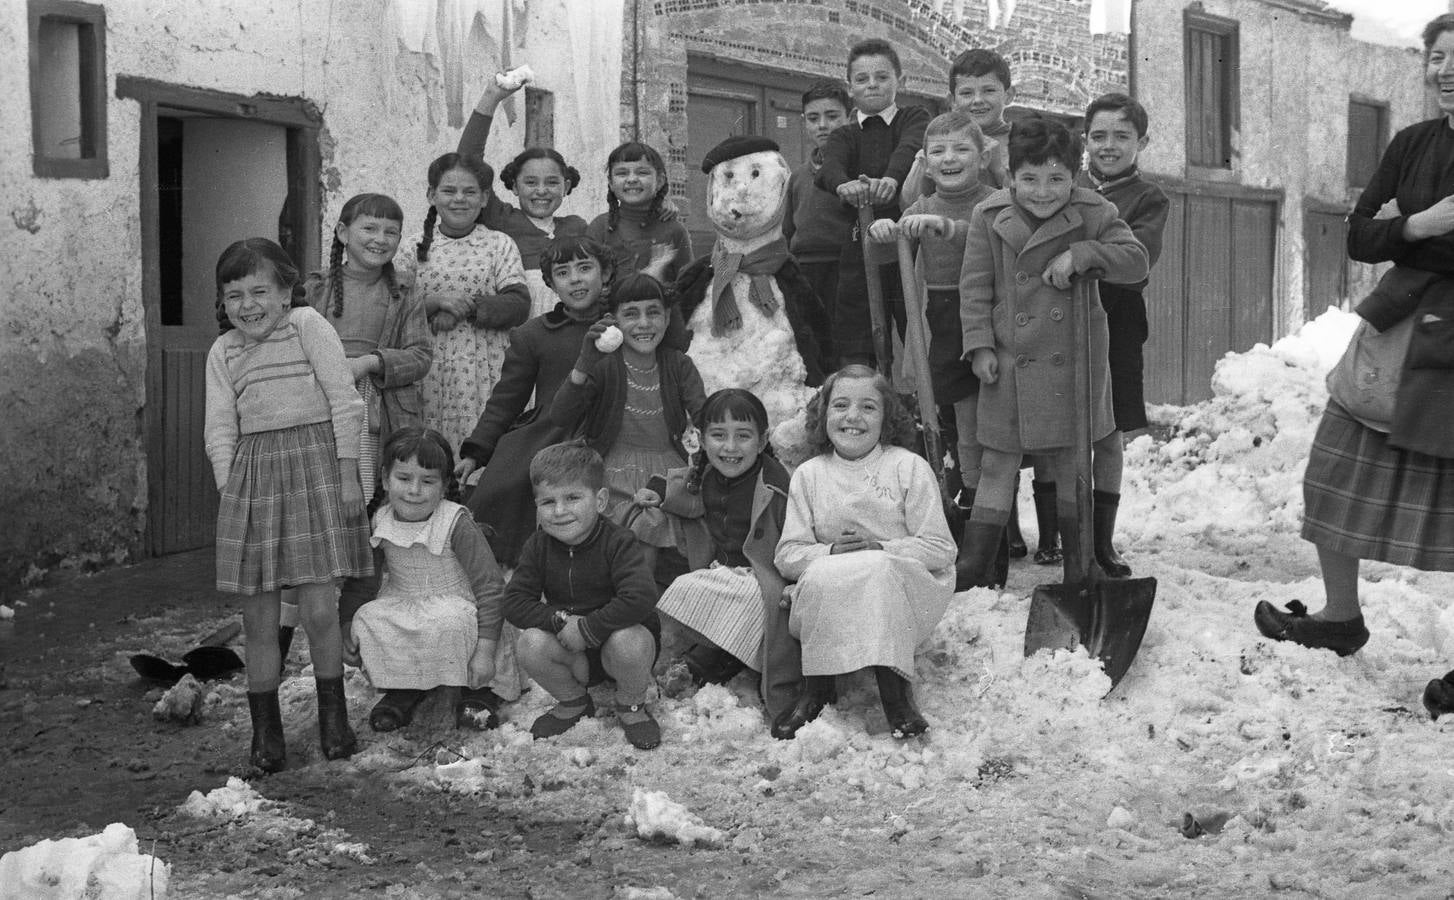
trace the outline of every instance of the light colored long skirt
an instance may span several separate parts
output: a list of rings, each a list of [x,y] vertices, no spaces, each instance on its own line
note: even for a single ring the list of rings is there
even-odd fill
[[[478,634],[477,611],[471,603],[460,597],[434,597],[421,599],[407,596],[379,597],[364,605],[355,616],[353,627],[364,668],[374,686],[380,690],[401,689],[429,689],[440,686],[466,686],[468,682],[468,662],[476,646]]]
[[[764,631],[762,593],[751,567],[729,567],[714,563],[711,567],[692,571],[677,577],[663,593],[657,607],[659,611],[700,634],[750,667],[756,669],[761,666],[761,650]]]
[[[937,580],[920,562],[878,550],[867,550],[815,559],[793,588],[788,630],[802,642],[802,670],[804,675],[837,675],[876,665],[891,667],[906,678],[914,678],[914,649],[929,637],[945,611],[952,596],[952,570]]]

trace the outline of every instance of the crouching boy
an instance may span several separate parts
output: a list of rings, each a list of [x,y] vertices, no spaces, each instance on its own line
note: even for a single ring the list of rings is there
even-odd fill
[[[629,741],[639,749],[652,749],[660,743],[660,728],[645,705],[659,644],[660,624],[655,608],[659,593],[636,536],[602,516],[608,501],[603,460],[595,451],[577,442],[548,446],[534,456],[529,471],[540,529],[527,538],[504,596],[505,618],[522,631],[516,649],[525,672],[556,700],[556,705],[535,720],[530,729],[536,740],[559,735],[596,711],[588,688],[609,679],[616,681],[615,711]]]

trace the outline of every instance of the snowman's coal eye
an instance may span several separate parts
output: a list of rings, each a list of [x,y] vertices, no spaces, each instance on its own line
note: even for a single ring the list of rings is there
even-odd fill
[[[756,168],[753,168],[751,173],[753,178],[756,178],[760,176],[760,169]]]

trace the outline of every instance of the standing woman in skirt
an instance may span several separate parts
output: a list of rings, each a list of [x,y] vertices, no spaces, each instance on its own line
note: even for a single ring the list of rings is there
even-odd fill
[[[1330,397],[1311,449],[1304,482],[1305,514],[1302,536],[1317,546],[1326,595],[1326,606],[1312,615],[1297,601],[1280,611],[1264,600],[1255,608],[1255,624],[1265,636],[1350,655],[1368,640],[1358,596],[1359,560],[1370,559],[1432,571],[1454,571],[1454,420],[1447,414],[1454,396],[1454,217],[1454,14],[1435,18],[1424,30],[1425,80],[1436,93],[1441,116],[1406,128],[1395,136],[1349,218],[1348,254],[1357,261],[1396,263],[1356,310],[1362,319],[1344,358],[1329,376]],[[1454,677],[1431,683],[1424,699],[1454,710]]]
[[[352,756],[357,743],[347,721],[336,589],[339,578],[370,575],[372,571],[358,461],[363,406],[336,330],[305,302],[298,270],[278,244],[259,237],[230,244],[216,264],[220,334],[209,352],[206,369],[205,445],[220,493],[216,543],[217,589],[243,595],[249,702],[253,728],[250,762],[265,773],[283,769],[286,757],[278,694],[280,664],[278,637],[281,589],[296,588],[317,681],[319,731],[324,755],[331,760]]]

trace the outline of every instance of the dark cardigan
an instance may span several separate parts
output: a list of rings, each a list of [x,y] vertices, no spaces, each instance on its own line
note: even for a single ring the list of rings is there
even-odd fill
[[[783,295],[786,315],[794,334],[795,344],[807,370],[805,383],[812,388],[822,384],[825,371],[831,369],[832,346],[820,347],[817,335],[827,335],[829,331],[825,310],[812,285],[803,274],[795,259],[790,256],[774,277]],[[707,298],[714,271],[709,255],[695,261],[683,271],[675,284],[682,320],[689,322],[696,309]]]
[[[585,384],[579,386],[567,378],[557,392],[549,410],[550,420],[573,436],[582,438],[603,457],[607,456],[619,436],[626,403],[627,389],[624,355],[617,352],[607,355],[595,365]],[[660,387],[664,416],[673,448],[684,462],[689,456],[682,444],[682,436],[706,400],[703,382],[693,362],[682,351],[661,347],[656,351],[660,369]]]

